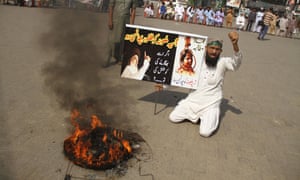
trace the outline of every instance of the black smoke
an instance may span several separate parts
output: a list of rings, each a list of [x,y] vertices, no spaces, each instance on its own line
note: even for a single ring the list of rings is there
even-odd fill
[[[88,117],[90,114],[97,114],[103,122],[119,126],[128,126],[129,119],[127,115],[128,106],[134,102],[128,95],[126,88],[121,85],[112,83],[108,76],[109,68],[103,70],[102,65],[106,60],[107,56],[108,31],[107,24],[107,13],[98,13],[79,10],[57,10],[50,24],[50,30],[41,37],[41,43],[45,50],[51,52],[56,55],[51,62],[47,62],[43,68],[42,73],[45,78],[45,89],[52,94],[61,108],[70,111],[75,107]],[[116,70],[113,75],[119,76],[120,71]]]

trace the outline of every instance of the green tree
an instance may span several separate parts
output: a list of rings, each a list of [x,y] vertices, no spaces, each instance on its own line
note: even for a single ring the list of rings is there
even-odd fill
[[[287,0],[263,0],[263,1],[268,3],[281,5],[285,5],[286,1]]]
[[[188,5],[192,6],[196,6],[196,1],[198,0],[188,0]]]

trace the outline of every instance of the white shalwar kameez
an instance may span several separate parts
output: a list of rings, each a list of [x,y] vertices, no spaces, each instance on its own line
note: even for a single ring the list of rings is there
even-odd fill
[[[183,6],[181,5],[176,5],[175,10],[175,21],[182,21],[183,19],[184,11],[185,11]]]
[[[196,124],[199,120],[201,120],[199,132],[201,136],[208,137],[217,129],[219,124],[220,106],[223,95],[222,93],[222,89],[225,73],[227,71],[234,71],[238,69],[241,63],[242,55],[239,51],[238,53],[234,53],[233,57],[221,57],[218,62],[216,68],[209,68],[204,61],[201,69],[198,89],[190,93],[185,99],[181,100],[175,108],[170,114],[169,119],[173,122],[180,122],[187,119]]]

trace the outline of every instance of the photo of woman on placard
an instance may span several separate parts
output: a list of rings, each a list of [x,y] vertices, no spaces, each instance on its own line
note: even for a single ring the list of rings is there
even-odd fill
[[[143,58],[141,58],[141,51],[137,47],[133,47],[126,53],[125,54],[124,59],[125,63],[127,60],[127,64],[123,71],[121,75],[122,78],[128,78],[133,79],[142,80],[144,76],[150,65],[151,58],[148,56],[146,51],[143,52]],[[143,62],[142,63],[139,61],[143,60]]]
[[[205,51],[204,51],[206,43],[206,37],[198,36],[181,35],[178,37],[178,41],[176,53],[174,60],[174,67],[172,73],[171,85],[176,86],[189,88],[193,89],[197,88],[197,87],[199,80],[200,71],[202,64]]]
[[[186,38],[185,36],[185,43],[184,48],[180,53],[180,66],[177,70],[177,73],[188,75],[194,75],[194,70],[193,66],[195,66],[196,62],[196,57],[195,57],[193,52],[190,48],[191,44],[191,37],[187,36]]]
[[[183,74],[190,75],[194,75],[195,71],[194,73],[193,63],[195,63],[195,57],[192,51],[193,50],[187,49],[185,49],[181,55],[180,60],[180,64],[181,64],[177,71],[178,73]]]

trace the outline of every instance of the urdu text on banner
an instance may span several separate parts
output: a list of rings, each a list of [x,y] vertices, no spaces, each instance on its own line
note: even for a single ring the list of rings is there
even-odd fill
[[[121,69],[121,77],[139,80],[143,80],[158,83],[187,88],[192,89],[196,89],[198,85],[200,72],[205,52],[205,48],[207,41],[207,37],[205,36],[161,29],[127,24],[124,37],[123,61]]]

